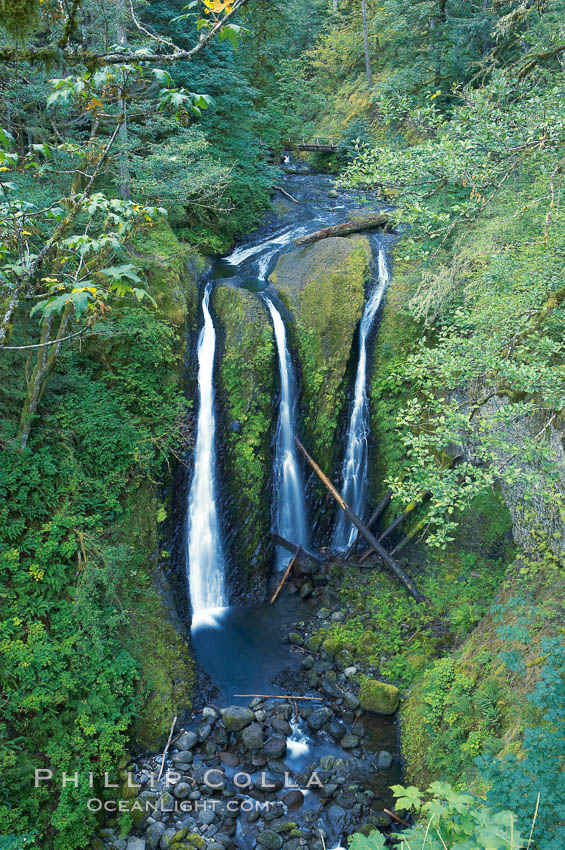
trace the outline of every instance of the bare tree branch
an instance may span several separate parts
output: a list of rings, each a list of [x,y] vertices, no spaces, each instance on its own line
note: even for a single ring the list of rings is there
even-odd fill
[[[70,339],[83,335],[90,328],[84,328],[81,330],[63,337],[52,339],[46,342],[19,346],[2,346],[2,350],[24,350],[41,348],[63,342]]]
[[[152,53],[148,51],[131,52],[119,50],[107,53],[99,53],[78,49],[74,49],[67,46],[61,49],[58,45],[40,48],[28,47],[24,48],[12,47],[4,47],[0,49],[0,62],[22,62],[35,63],[42,62],[47,64],[64,59],[69,65],[84,64],[89,68],[107,65],[136,62],[153,64],[158,63],[169,63],[190,60],[209,44],[228,22],[250,0],[237,0],[231,11],[215,24],[205,35],[201,35],[196,45],[188,50],[183,49],[171,43],[174,49],[168,53]]]

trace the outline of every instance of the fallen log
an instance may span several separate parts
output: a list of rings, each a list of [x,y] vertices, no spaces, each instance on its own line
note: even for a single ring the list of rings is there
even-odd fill
[[[380,544],[393,531],[418,507],[424,504],[432,496],[431,491],[422,491],[407,507],[381,534],[377,539]],[[392,550],[391,555],[399,551],[406,546],[413,535],[410,533]],[[449,469],[464,456],[460,453],[453,457],[449,457],[447,461],[443,467]],[[362,554],[360,558],[360,563],[363,563],[373,550],[369,549]],[[419,523],[416,530],[419,530]]]
[[[394,531],[415,509],[426,501],[432,494],[428,491],[420,493],[396,519],[384,530],[378,538],[378,542],[380,543]],[[362,563],[367,559],[374,550],[369,549],[361,554],[359,561]]]
[[[282,187],[278,186],[279,185],[275,185],[272,187],[276,190],[280,192],[291,201],[296,204],[299,204],[299,201]]]
[[[308,453],[299,440],[295,438],[297,446],[315,472],[345,513],[348,518],[359,530],[386,565],[397,577],[417,602],[430,602],[418,590],[415,584],[405,572],[390,556],[366,526],[343,499],[338,491],[325,474]]]
[[[281,546],[294,554],[300,547],[277,534],[273,532],[270,536],[274,543]],[[320,563],[326,563],[328,559],[316,552],[302,548],[300,555]]]
[[[387,508],[392,498],[392,490],[389,489],[375,510],[366,524],[370,531],[372,528]],[[356,549],[359,538],[357,537],[350,546],[345,553],[344,559],[349,560]]]
[[[160,780],[162,775],[166,757],[167,753],[172,741],[174,729],[177,721],[177,715],[175,715],[172,723],[168,739],[165,748],[163,752],[162,757],[160,768],[158,776],[158,781]]]
[[[395,546],[391,552],[391,556],[403,550],[420,531],[424,528],[428,521],[428,516],[426,515],[417,523],[413,529],[409,531],[401,541]]]
[[[319,697],[288,695],[276,695],[254,694],[233,694],[233,698],[245,698],[250,697],[257,698],[270,699],[293,700],[323,701],[323,698]]]
[[[302,547],[300,545],[289,562],[289,563],[277,588],[270,601],[271,605],[275,602],[288,578],[293,567],[300,553]]]
[[[296,238],[294,241],[294,246],[304,246],[325,238],[336,236],[344,236],[353,233],[380,228],[386,228],[390,223],[390,216],[386,213],[382,212],[359,218],[342,224],[330,226]]]

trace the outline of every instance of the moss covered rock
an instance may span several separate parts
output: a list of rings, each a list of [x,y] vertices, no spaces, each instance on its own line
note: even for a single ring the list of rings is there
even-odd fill
[[[334,638],[326,638],[321,645],[321,649],[328,657],[332,659],[344,648],[342,643],[340,639]]]
[[[365,679],[362,683],[360,688],[359,695],[361,709],[371,713],[387,715],[394,713],[398,707],[400,696],[399,690],[396,686],[375,680],[371,679]]]
[[[414,266],[395,256],[394,276],[384,296],[380,316],[379,327],[372,356],[373,364],[370,392],[371,430],[373,437],[374,450],[370,457],[371,467],[369,477],[372,487],[372,502],[378,503],[388,488],[385,483],[387,476],[400,475],[405,454],[396,420],[398,411],[409,394],[409,388],[390,379],[402,365],[422,334],[421,328],[407,308],[419,282]],[[395,510],[399,510],[398,506],[389,506],[384,527],[394,518]]]
[[[230,706],[224,710],[222,717],[222,725],[230,732],[239,732],[251,724],[254,720],[255,716],[251,710],[240,706]]]
[[[131,730],[133,745],[145,749],[158,749],[169,731],[171,718],[189,707],[195,679],[188,634],[183,632],[175,621],[175,615],[166,580],[158,564],[158,530],[157,516],[159,505],[150,482],[146,480],[140,487],[131,491],[125,515],[117,533],[136,548],[139,576],[137,594],[128,627],[124,632],[124,644],[138,662],[140,674],[138,685],[140,710]]]
[[[133,261],[144,273],[150,293],[157,302],[159,311],[172,323],[177,326],[183,326],[187,320],[191,329],[196,330],[198,311],[198,280],[204,268],[204,259],[190,247],[180,242],[166,221],[162,221],[135,237],[130,248]]]
[[[226,542],[233,554],[238,567],[235,585],[241,593],[260,599],[264,596],[272,555],[272,548],[269,537],[270,523],[269,479],[272,464],[270,438],[274,420],[273,397],[275,368],[273,334],[266,307],[261,299],[250,291],[221,285],[214,289],[212,303],[219,333],[218,358],[218,400],[222,412],[226,501],[230,520],[226,525],[230,535]]]
[[[297,345],[304,387],[305,432],[316,459],[327,472],[332,468],[336,446],[336,435],[345,399],[344,380],[356,328],[363,312],[365,283],[370,277],[371,251],[368,239],[358,236],[350,238],[329,238],[281,257],[271,277],[283,301],[289,309],[294,319]]]

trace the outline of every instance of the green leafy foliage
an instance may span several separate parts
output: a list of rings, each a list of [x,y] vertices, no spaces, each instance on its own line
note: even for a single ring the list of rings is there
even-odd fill
[[[177,332],[152,312],[139,307],[114,318],[115,337],[90,347],[86,356],[75,349],[66,353],[46,392],[42,426],[24,455],[4,446],[1,470],[2,530],[0,542],[3,616],[0,628],[2,689],[10,692],[9,706],[4,706],[0,728],[0,761],[4,778],[0,810],[3,832],[51,831],[55,848],[81,847],[92,836],[93,818],[84,805],[93,792],[86,783],[61,790],[59,782],[34,789],[33,769],[50,767],[56,774],[92,771],[99,776],[114,770],[127,744],[128,728],[142,705],[138,662],[122,644],[141,587],[140,552],[116,538],[113,530],[124,509],[124,494],[134,481],[159,474],[160,464],[177,438],[175,424],[184,404],[177,385]],[[9,387],[14,383],[3,360],[3,381]],[[9,437],[11,422],[2,419],[3,432]]]
[[[543,835],[543,847],[549,850],[556,850],[563,845],[565,838],[565,828],[554,815],[565,806],[565,783],[560,765],[565,757],[565,737],[563,733],[565,722],[565,653],[561,640],[553,637],[544,637],[540,644],[540,654],[545,661],[534,689],[527,697],[539,718],[539,725],[529,726],[524,730],[522,742],[522,755],[519,759],[513,752],[493,760],[482,757],[477,761],[479,769],[490,786],[487,798],[490,805],[514,807],[519,814],[517,822],[525,831],[529,822],[537,810],[536,836]],[[515,673],[513,666],[507,663],[508,669]]]
[[[414,786],[404,787],[400,785],[392,786],[397,808],[417,814],[418,820],[417,825],[403,831],[398,837],[398,847],[402,850],[422,850],[426,847],[432,850],[517,850],[523,846],[523,837],[516,827],[517,817],[510,811],[488,807],[471,795],[458,792],[448,783],[435,781],[431,784],[425,793]],[[375,830],[367,837],[360,834],[353,835],[349,841],[349,850],[382,850],[386,847],[385,837]],[[425,800],[427,794],[431,799]]]
[[[418,587],[431,601],[430,607],[420,605],[405,594],[399,594],[388,578],[376,572],[345,572],[340,586],[340,595],[344,603],[353,606],[353,611],[345,622],[333,624],[328,634],[342,645],[354,648],[355,655],[368,665],[377,666],[384,677],[404,687],[409,686],[426,674],[437,655],[457,645],[487,612],[489,604],[494,598],[512,555],[512,547],[504,543],[504,535],[510,525],[508,515],[497,497],[492,496],[489,500],[473,503],[464,515],[463,524],[474,527],[469,539],[462,535],[446,550],[427,558],[426,568],[419,571]],[[502,513],[503,523],[496,515]]]

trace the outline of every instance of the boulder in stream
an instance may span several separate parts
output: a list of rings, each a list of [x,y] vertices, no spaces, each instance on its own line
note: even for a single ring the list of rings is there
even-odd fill
[[[264,741],[264,736],[262,728],[260,724],[256,722],[253,722],[242,731],[242,742],[248,750],[258,750],[262,748]]]
[[[279,834],[272,830],[265,830],[257,835],[257,843],[268,850],[280,850],[283,845],[283,840]]]
[[[393,685],[372,679],[365,679],[360,686],[359,697],[361,709],[371,713],[387,715],[394,713],[398,707],[400,696],[398,688]]]
[[[223,711],[222,718],[222,722],[225,728],[231,732],[239,732],[252,723],[255,719],[254,713],[249,709],[239,706],[230,706]]]

